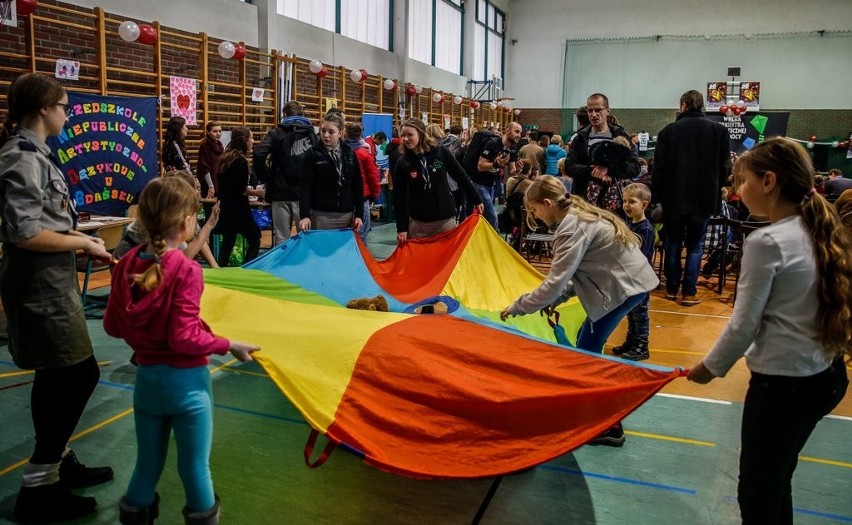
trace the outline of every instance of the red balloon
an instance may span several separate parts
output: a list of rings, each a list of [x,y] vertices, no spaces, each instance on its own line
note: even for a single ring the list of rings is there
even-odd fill
[[[365,82],[367,80],[368,76],[368,74],[366,70],[364,69],[360,69],[361,77],[361,82]]]
[[[478,109],[480,105],[480,104],[478,101],[474,100],[470,102],[470,107],[473,109]]]
[[[245,51],[246,53],[245,46],[242,44],[235,44],[235,52],[233,58],[232,56],[233,59],[242,61],[245,57]]]
[[[328,74],[328,70],[326,66],[323,66],[321,70],[316,73],[317,78],[325,78]]]
[[[728,110],[728,107],[724,105],[719,108],[719,112],[722,114],[726,114]]]
[[[414,96],[416,93],[416,89],[414,86],[409,84],[410,85],[407,85],[405,89],[405,93],[409,96]]]
[[[16,0],[17,14],[21,16],[27,16],[33,13],[37,6],[37,0]]]
[[[147,45],[152,45],[157,42],[158,36],[156,29],[149,25],[145,24],[139,24],[140,33],[140,37],[136,40],[140,43]]]
[[[730,108],[734,115],[736,116],[740,115],[741,111],[742,110],[738,107],[734,106]]]
[[[815,135],[812,135],[810,138],[810,142],[816,142],[817,138]]]

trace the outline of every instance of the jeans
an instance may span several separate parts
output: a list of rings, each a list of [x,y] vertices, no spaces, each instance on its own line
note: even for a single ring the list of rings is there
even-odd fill
[[[207,367],[177,368],[166,365],[138,366],[136,385],[134,393],[134,409],[137,443],[137,460],[126,494],[126,500],[131,506],[147,507],[154,501],[155,490],[163,469],[167,455],[170,435],[173,429],[177,446],[178,471],[186,496],[186,506],[192,512],[201,512],[212,508],[215,502],[209,460],[212,443],[212,397],[210,375]]]
[[[664,271],[666,279],[666,289],[668,294],[676,295],[680,289],[683,296],[696,295],[696,283],[700,270],[700,265],[703,252],[704,237],[706,233],[708,218],[683,215],[674,219],[666,219],[665,224],[666,234]],[[681,251],[685,245],[687,252],[684,268],[681,264]]]
[[[648,293],[640,293],[629,298],[617,307],[600,319],[594,322],[587,318],[583,323],[578,334],[576,347],[590,352],[603,353],[604,345],[611,334],[625,316],[629,312],[647,297]]]
[[[362,222],[362,226],[359,231],[359,235],[362,241],[366,244],[367,240],[367,236],[371,228],[371,205],[369,200],[365,200],[363,207]]]
[[[473,183],[478,194],[484,205],[484,209],[483,216],[495,230],[498,230],[498,220],[496,210],[494,205],[495,185],[487,186]]]
[[[645,293],[643,299],[632,309],[627,313],[628,325],[628,333],[632,335],[635,342],[647,345],[649,337],[649,317],[648,313],[649,305],[649,293]]]
[[[738,497],[743,524],[792,525],[793,520],[791,480],[797,464],[798,456],[819,420],[837,406],[847,390],[848,380],[842,358],[837,358],[828,370],[809,377],[774,376],[752,373],[743,409]]]
[[[293,223],[298,224],[299,220],[299,201],[272,201],[271,206],[271,210],[274,233],[274,244],[277,245],[282,243],[290,238]]]

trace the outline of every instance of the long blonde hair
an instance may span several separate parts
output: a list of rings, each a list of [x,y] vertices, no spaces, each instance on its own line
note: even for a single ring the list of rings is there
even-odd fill
[[[818,290],[819,305],[817,315],[820,325],[820,341],[825,349],[833,355],[841,355],[845,352],[852,360],[852,254],[852,241],[835,208],[813,189],[813,166],[809,156],[802,146],[788,138],[776,137],[759,144],[739,158],[735,166],[735,175],[738,180],[744,176],[743,170],[747,170],[762,178],[769,171],[775,173],[781,198],[797,205],[797,210],[811,236],[819,279]]]
[[[145,272],[133,276],[133,281],[146,292],[157,288],[162,280],[162,269],[161,260],[167,249],[166,237],[182,226],[188,215],[195,215],[198,207],[198,200],[195,189],[181,177],[154,178],[144,187],[139,197],[138,221],[148,234],[155,253],[155,262]]]
[[[552,201],[563,211],[562,217],[570,212],[585,222],[596,222],[602,220],[611,224],[615,231],[615,240],[624,247],[639,247],[641,242],[639,237],[629,229],[626,223],[614,214],[608,211],[594,206],[582,199],[566,193],[565,188],[560,179],[552,176],[539,176],[526,191],[524,203],[529,208],[532,203],[541,204],[546,198]],[[526,219],[528,226],[532,229],[536,228],[534,215],[528,209]]]

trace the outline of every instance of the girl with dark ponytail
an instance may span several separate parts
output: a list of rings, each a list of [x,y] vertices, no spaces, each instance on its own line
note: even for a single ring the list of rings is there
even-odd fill
[[[8,91],[8,112],[0,133],[0,237],[4,254],[0,268],[0,296],[8,321],[9,349],[17,366],[35,371],[30,402],[36,441],[34,451],[23,472],[23,482],[15,505],[14,516],[19,522],[72,520],[93,512],[96,506],[95,498],[75,495],[70,489],[96,485],[112,479],[113,473],[109,467],[88,468],[79,463],[67,444],[99,379],[99,368],[94,356],[83,310],[75,263],[75,251],[81,250],[91,257],[110,259],[101,240],[75,231],[75,212],[63,174],[51,160],[51,151],[44,141],[61,132],[69,114],[68,97],[63,88],[55,79],[36,74],[25,74],[15,79]]]
[[[744,355],[752,376],[744,403],[738,496],[743,524],[792,524],[791,480],[798,456],[819,420],[837,406],[847,390],[848,380],[844,359],[852,354],[852,242],[835,209],[813,188],[813,167],[806,151],[798,143],[786,138],[774,138],[760,144],[737,160],[735,171],[742,200],[754,214],[768,217],[772,224],[751,233],[744,243],[738,296],[730,322],[709,354],[688,374],[688,379],[702,384],[726,374],[738,359]]]

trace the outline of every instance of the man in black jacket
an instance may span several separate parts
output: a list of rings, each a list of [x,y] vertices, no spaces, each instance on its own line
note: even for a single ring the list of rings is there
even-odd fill
[[[680,113],[675,121],[659,132],[655,153],[652,177],[653,196],[661,202],[666,235],[665,254],[666,298],[676,301],[678,292],[682,293],[681,305],[690,306],[700,303],[696,295],[696,281],[698,277],[708,219],[718,213],[721,200],[720,192],[730,173],[730,153],[729,134],[727,128],[706,118],[703,113],[704,101],[701,92],[689,90],[680,97]],[[681,251],[685,245],[687,250],[685,268],[681,262]]]
[[[306,151],[319,142],[312,123],[303,116],[303,106],[295,101],[288,101],[283,108],[284,117],[277,127],[271,130],[258,146],[254,147],[253,166],[258,179],[266,185],[266,197],[271,203],[271,211],[273,223],[275,244],[282,243],[289,239],[292,226],[299,221],[299,192],[302,157]]]

